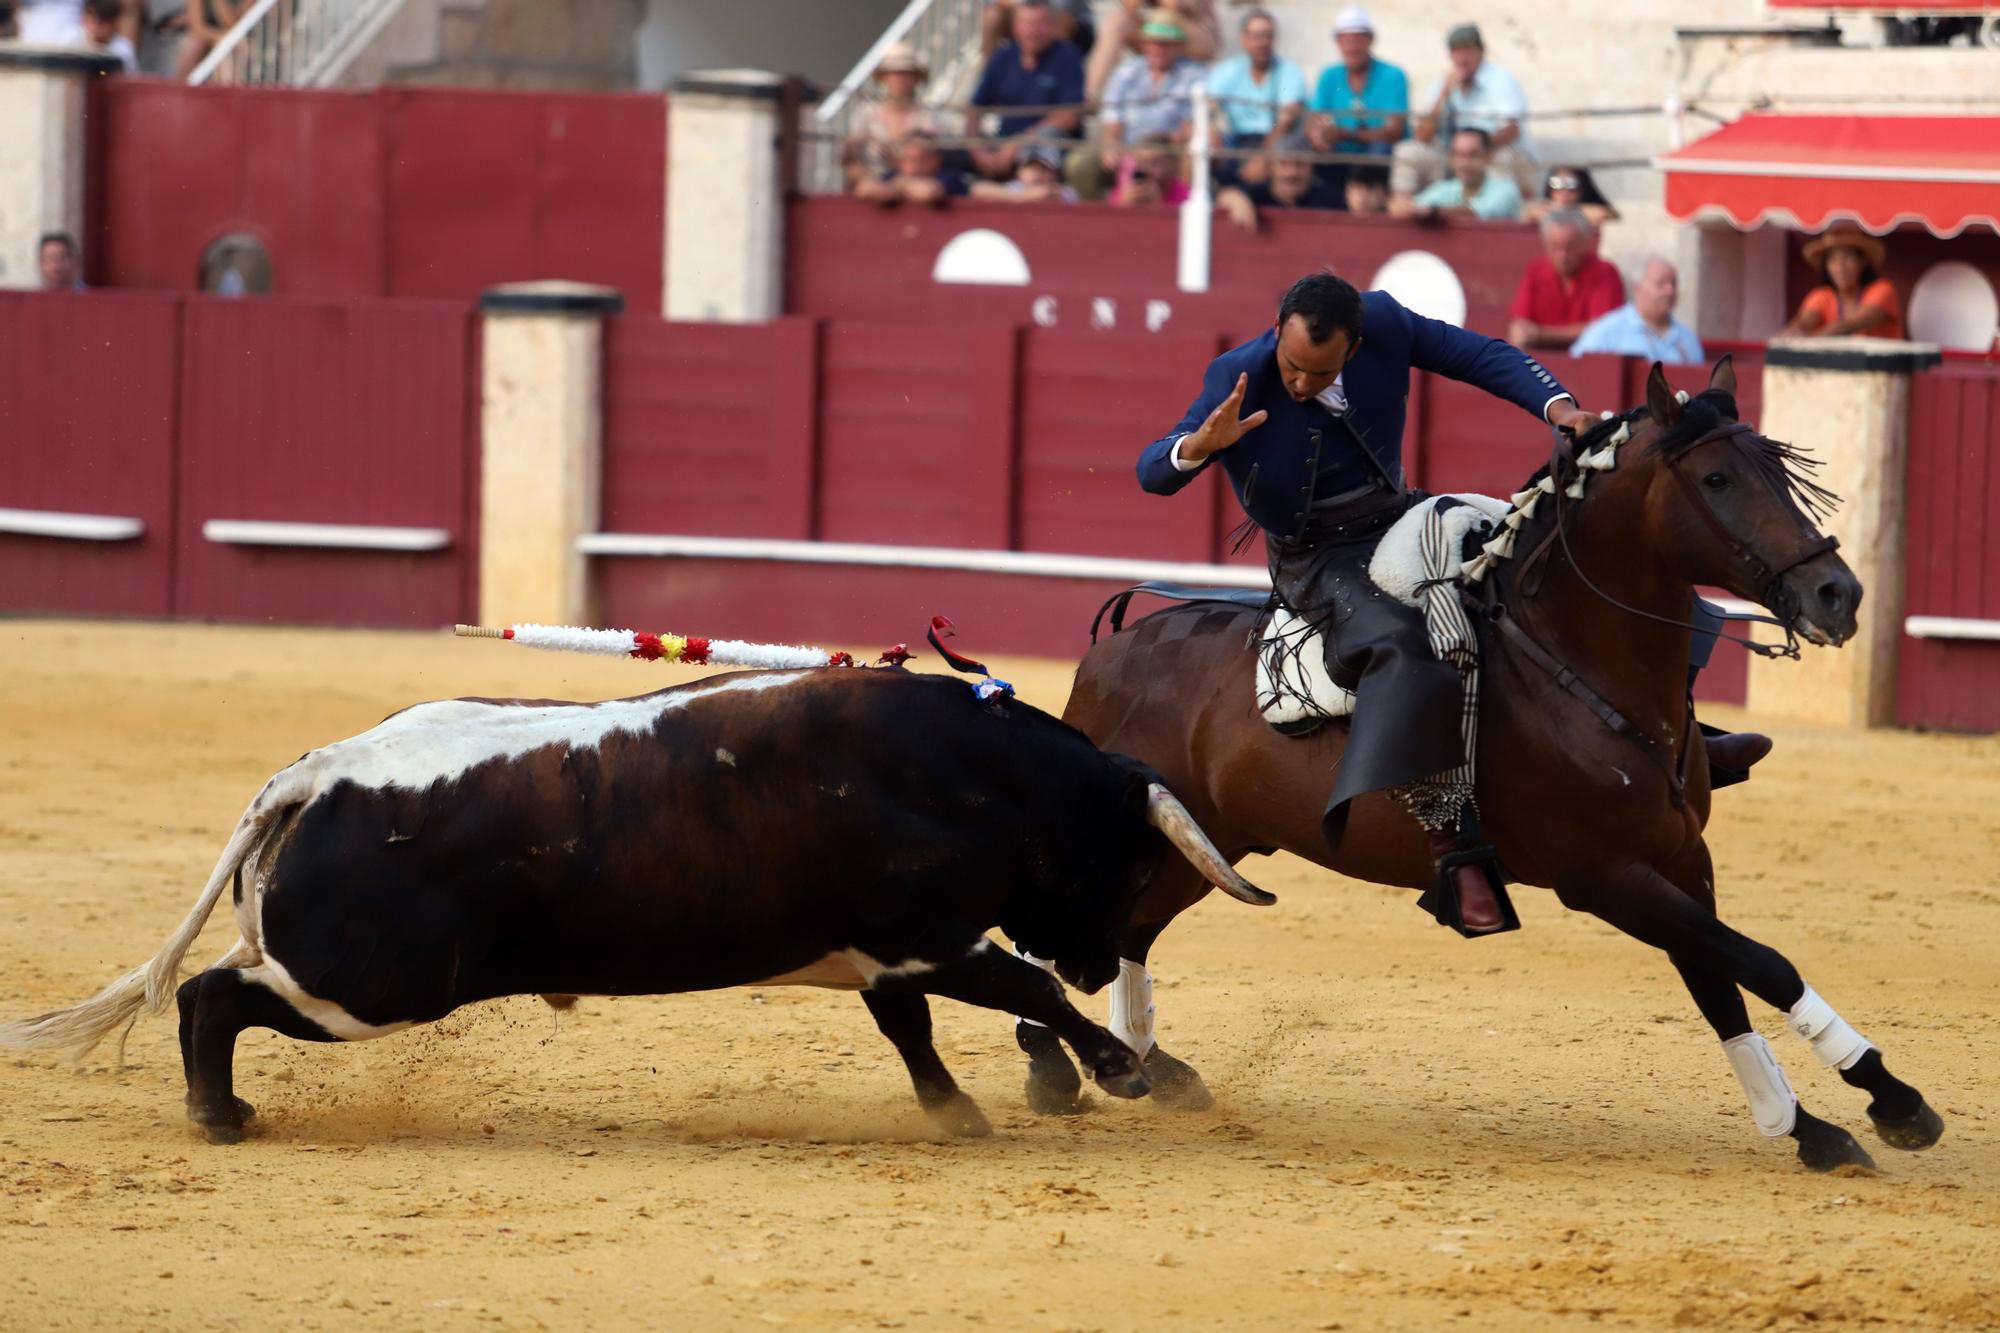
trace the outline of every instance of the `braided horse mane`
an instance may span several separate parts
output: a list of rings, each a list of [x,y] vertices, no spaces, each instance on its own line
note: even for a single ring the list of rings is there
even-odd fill
[[[1583,501],[1591,473],[1616,468],[1620,447],[1629,443],[1633,426],[1649,417],[1650,408],[1645,403],[1621,413],[1603,413],[1601,420],[1532,474],[1521,490],[1512,495],[1498,534],[1461,566],[1461,580],[1474,585],[1490,580],[1491,595],[1504,600],[1521,577],[1523,566],[1514,557],[1535,550],[1554,530],[1567,505]],[[1817,525],[1840,504],[1840,497],[1814,480],[1823,462],[1797,446],[1748,432],[1733,439],[1758,475],[1776,492],[1785,495]],[[1684,390],[1674,396],[1685,408],[1679,420],[1645,445],[1646,455],[1656,455],[1669,464],[1719,426],[1741,419],[1735,395],[1712,387],[1691,398]]]

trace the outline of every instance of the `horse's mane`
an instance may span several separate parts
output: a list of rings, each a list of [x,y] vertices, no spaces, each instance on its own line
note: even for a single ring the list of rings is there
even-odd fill
[[[1581,477],[1587,479],[1590,471],[1578,462],[1612,444],[1613,437],[1648,418],[1649,409],[1643,404],[1623,413],[1608,415],[1576,439],[1554,478],[1554,487],[1517,526],[1512,558],[1495,563],[1488,577],[1496,593],[1503,597],[1514,590],[1525,556],[1553,531],[1557,515],[1581,500],[1563,494]],[[1790,444],[1747,433],[1736,438],[1750,464],[1775,491],[1786,493],[1817,526],[1839,503],[1841,498],[1813,479],[1822,462]],[[1740,419],[1737,401],[1731,393],[1712,388],[1686,400],[1680,420],[1644,446],[1668,464],[1716,428]],[[1513,498],[1515,510],[1551,476],[1550,463],[1537,468]]]

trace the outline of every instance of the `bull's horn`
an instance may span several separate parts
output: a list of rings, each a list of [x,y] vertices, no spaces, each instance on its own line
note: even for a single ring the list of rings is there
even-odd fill
[[[1208,880],[1236,899],[1256,906],[1269,906],[1276,902],[1276,896],[1258,888],[1241,877],[1197,824],[1185,806],[1160,783],[1151,783],[1148,787],[1147,817]]]

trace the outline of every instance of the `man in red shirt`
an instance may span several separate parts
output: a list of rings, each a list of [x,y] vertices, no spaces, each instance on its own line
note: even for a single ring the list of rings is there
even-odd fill
[[[1528,265],[1509,311],[1508,341],[1517,346],[1568,347],[1592,321],[1624,304],[1624,283],[1616,267],[1596,255],[1596,229],[1582,213],[1571,209],[1558,209],[1545,216],[1541,228],[1545,254]]]

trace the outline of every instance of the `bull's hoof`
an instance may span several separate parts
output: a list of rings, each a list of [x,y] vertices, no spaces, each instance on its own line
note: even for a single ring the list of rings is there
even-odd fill
[[[960,1090],[946,1100],[925,1109],[932,1120],[948,1133],[960,1137],[984,1137],[992,1135],[992,1126],[974,1101]]]
[[[1143,1065],[1137,1057],[1126,1051],[1126,1059],[1113,1062],[1092,1072],[1097,1085],[1109,1095],[1123,1099],[1136,1099],[1144,1097],[1151,1091],[1152,1085]]]
[[[240,1143],[244,1136],[242,1124],[223,1122],[225,1123],[205,1124],[201,1126],[205,1137],[210,1144],[221,1145],[232,1145]]]
[[[256,1116],[256,1108],[241,1097],[232,1097],[235,1115],[240,1120],[246,1121]],[[184,1102],[188,1108],[189,1119],[199,1124],[205,1123],[214,1116],[215,1112],[198,1112],[191,1094],[184,1097]]]
[[[1903,1117],[1878,1117],[1870,1107],[1870,1118],[1879,1137],[1892,1147],[1912,1151],[1924,1149],[1936,1143],[1944,1131],[1944,1122],[1936,1111],[1920,1099],[1916,1111]]]
[[[1025,1096],[1030,1109],[1037,1115],[1070,1116],[1082,1115],[1086,1109],[1081,1096],[1081,1079],[1070,1069],[1068,1080],[1054,1081],[1044,1078],[1038,1071],[1031,1069],[1025,1084]]]
[[[1855,1166],[1875,1170],[1875,1162],[1852,1135],[1840,1127],[1818,1119],[1801,1109],[1793,1135],[1797,1143],[1797,1160],[1814,1172],[1828,1172],[1844,1166]]]
[[[1203,1111],[1213,1106],[1213,1097],[1198,1072],[1188,1065],[1155,1045],[1145,1058],[1144,1068],[1152,1083],[1152,1098],[1158,1104],[1178,1110]]]

